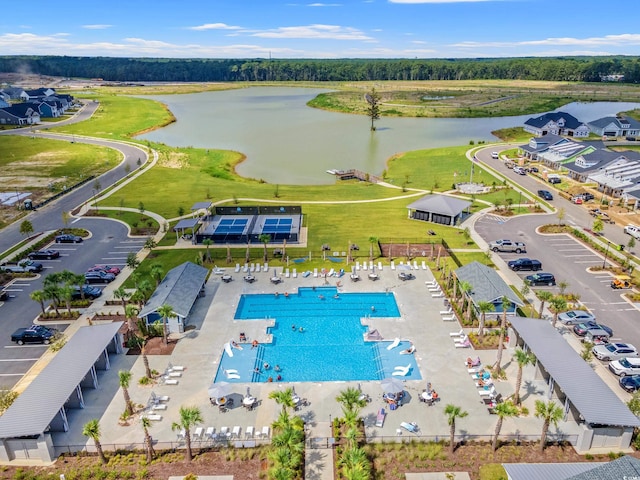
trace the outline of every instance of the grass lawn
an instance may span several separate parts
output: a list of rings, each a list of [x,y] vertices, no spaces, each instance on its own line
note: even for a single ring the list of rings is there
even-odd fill
[[[138,228],[148,228],[157,231],[160,227],[157,221],[152,217],[136,212],[112,210],[100,209],[98,212],[100,217],[106,217],[122,221],[130,227],[133,235],[135,235],[134,231]]]

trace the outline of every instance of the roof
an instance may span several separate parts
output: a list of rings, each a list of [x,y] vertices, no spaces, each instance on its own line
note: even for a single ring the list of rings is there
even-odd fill
[[[539,128],[543,127],[550,122],[554,122],[556,123],[563,118],[565,123],[564,128],[571,129],[575,129],[584,124],[576,118],[570,114],[565,112],[549,112],[551,113],[546,113],[538,117],[530,118],[525,121],[525,125],[530,125],[534,127]]]
[[[618,152],[601,149],[597,149],[588,153],[584,153],[577,157],[575,161],[563,164],[563,167],[569,170],[580,173],[583,172],[588,172],[602,169],[610,163],[624,156],[621,152]]]
[[[455,274],[460,281],[467,281],[472,287],[472,291],[468,293],[470,297],[476,305],[482,301],[490,302],[507,297],[514,305],[523,306],[523,302],[520,299],[510,287],[499,275],[495,270],[476,261],[456,269]]]
[[[212,202],[208,201],[204,201],[206,202],[196,202],[191,208],[192,212],[193,211],[201,209],[208,209],[212,206]]]
[[[626,426],[640,427],[640,419],[630,411],[627,406],[562,337],[558,331],[546,320],[518,317],[513,317],[510,322],[518,334],[530,348],[539,361],[549,373],[559,387],[566,395],[587,423],[597,425]]]
[[[408,205],[407,208],[415,210],[424,211],[451,216],[457,216],[464,210],[470,206],[472,202],[444,195],[435,194],[431,195],[428,195]]]
[[[619,129],[623,129],[623,123],[630,126],[625,128],[636,129],[640,129],[640,122],[636,121],[636,120],[629,117],[617,117],[611,116],[600,118],[588,123],[597,128],[604,128],[612,124]]]
[[[187,317],[194,303],[197,298],[209,272],[208,269],[190,262],[186,262],[170,270],[160,284],[153,293],[138,316],[142,318],[154,312],[164,304],[170,305],[175,313],[179,316],[183,318]]]
[[[181,220],[174,226],[173,231],[179,231],[188,228],[193,228],[198,224],[199,220],[198,218],[189,218],[187,219],[183,219]]]
[[[94,363],[113,339],[124,322],[114,322],[105,324],[82,327],[71,337],[63,348],[55,355],[51,361],[18,397],[0,418],[0,438],[9,438],[36,435],[43,433],[78,385],[85,377]]]
[[[640,478],[640,461],[634,457],[627,455],[615,460],[601,465],[594,468],[567,478],[566,480],[612,480]]]
[[[534,463],[528,464],[524,463],[510,464],[502,464],[510,480],[537,480],[541,479],[550,480],[566,480],[566,479],[605,464],[604,462],[577,462],[573,463]]]
[[[563,137],[558,135],[552,134],[547,134],[540,137],[534,137],[530,139],[528,144],[519,146],[522,149],[531,152],[537,152],[548,148],[552,145],[568,141]]]

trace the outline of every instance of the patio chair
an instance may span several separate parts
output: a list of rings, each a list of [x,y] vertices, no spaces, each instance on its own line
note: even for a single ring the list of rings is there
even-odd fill
[[[181,372],[185,370],[185,367],[183,366],[175,366],[170,363],[169,363],[167,367],[168,370],[172,371]]]
[[[440,298],[444,297],[444,293],[445,292],[441,291],[438,293],[432,293],[432,298]]]
[[[157,414],[147,413],[142,416],[152,421],[161,421],[163,417],[162,416],[162,415]]]
[[[268,439],[270,436],[270,428],[269,426],[265,426],[262,428],[261,435],[262,437]]]
[[[443,316],[442,319],[444,321],[456,321],[457,319],[455,315],[451,315],[449,316]],[[434,297],[433,294],[432,297]]]
[[[263,270],[264,272],[268,272],[269,270],[269,266],[267,262],[265,262],[263,266]]]
[[[207,427],[205,434],[205,438],[207,438],[211,440],[214,440],[216,435],[215,434],[215,427]]]
[[[151,406],[151,410],[154,411],[160,411],[168,409],[166,404],[154,404]]]
[[[247,426],[245,432],[245,438],[253,438],[254,436],[254,427],[252,426]]]
[[[471,348],[472,345],[471,344],[469,340],[467,339],[465,342],[461,343],[455,343],[455,348]]]
[[[297,270],[294,268],[292,271],[292,276],[293,278],[297,278],[298,274],[297,276]]]
[[[198,440],[202,440],[202,437],[204,432],[204,428],[202,427],[197,427],[194,432],[193,435],[193,439]]]
[[[285,271],[285,278],[290,278],[290,272],[288,268]]]
[[[427,270],[427,266],[425,261],[423,260],[421,265],[423,270]]]
[[[241,268],[239,263],[236,263],[235,269],[235,273],[241,272],[240,271]]]
[[[411,366],[412,365],[407,365],[406,367],[404,366],[396,366],[394,369],[394,373],[393,371],[392,376],[400,376],[404,377],[405,376],[409,373]]]
[[[435,278],[434,279],[426,281],[425,280],[425,285],[430,286],[435,286],[439,284]]]
[[[229,427],[223,426],[225,427],[221,427],[220,432],[220,436],[223,438],[227,439],[231,437],[231,431],[230,433]]]
[[[177,436],[178,440],[185,439],[186,435],[186,431],[185,429],[181,429],[177,434]]]
[[[415,422],[407,423],[409,422],[401,422],[401,427],[408,431],[412,433],[418,433],[419,429],[419,428]]]
[[[442,310],[439,312],[441,316],[442,315],[449,315],[453,314],[453,311],[451,307],[450,306],[448,310]]]
[[[256,265],[256,273],[259,273],[261,270],[261,266],[258,262]]]
[[[251,263],[250,270],[251,273],[254,273],[255,271],[255,264],[253,263]]]
[[[391,269],[394,270],[395,270],[396,266],[395,268],[395,262],[393,261],[391,261],[390,266]]]
[[[241,433],[241,427],[239,426],[234,426],[232,432],[232,437],[239,438]]]
[[[245,273],[248,273],[249,271],[249,264],[247,263],[246,262],[243,268],[243,272]]]
[[[414,260],[413,264],[413,268],[414,270],[418,270],[419,269],[417,261]]]
[[[316,278],[318,277],[318,269],[316,268],[314,268],[313,273],[313,277]]]
[[[455,332],[450,332],[449,336],[450,335],[452,337],[462,337],[466,336],[466,335],[463,329],[459,330],[461,331]]]
[[[376,419],[375,426],[380,428],[383,427],[386,415],[385,409],[381,408],[378,413]]]
[[[369,270],[368,269],[368,265],[366,261],[364,261],[362,265],[362,269],[365,271]]]
[[[378,268],[381,272],[383,270],[383,266],[382,262],[378,262]]]
[[[393,342],[389,345],[387,346],[387,350],[391,350],[395,348],[399,345],[400,341],[401,340],[397,337],[396,337]]]

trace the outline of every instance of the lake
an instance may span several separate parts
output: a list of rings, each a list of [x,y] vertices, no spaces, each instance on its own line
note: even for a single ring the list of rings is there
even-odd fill
[[[329,112],[308,107],[306,103],[320,93],[331,90],[288,87],[251,87],[242,89],[192,94],[154,96],[146,97],[166,104],[178,121],[168,126],[142,135],[139,138],[174,146],[233,150],[245,154],[247,159],[237,167],[238,174],[276,184],[330,184],[336,181],[326,170],[354,168],[380,175],[388,158],[396,154],[413,150],[469,144],[470,140],[492,142],[499,140],[490,133],[495,130],[523,125],[525,120],[539,114],[508,117],[461,119],[405,118],[383,117],[376,122],[377,131],[369,131],[370,119],[366,116]],[[618,102],[597,102],[593,103],[571,103],[557,110],[565,111],[585,122],[624,111],[640,108],[640,103]]]

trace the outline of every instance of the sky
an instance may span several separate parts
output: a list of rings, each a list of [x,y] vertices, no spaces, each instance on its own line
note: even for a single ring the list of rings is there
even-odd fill
[[[301,2],[282,0],[144,0],[125,1],[31,0],[11,14],[0,16],[0,55],[48,55],[193,58],[449,58],[591,55],[640,55],[640,24],[634,1],[614,7],[597,0],[333,0]]]

